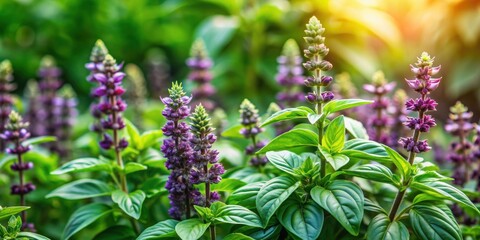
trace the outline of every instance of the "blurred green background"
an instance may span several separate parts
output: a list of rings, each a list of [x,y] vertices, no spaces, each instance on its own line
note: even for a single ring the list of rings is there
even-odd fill
[[[91,85],[85,80],[87,72],[84,68],[95,40],[102,39],[118,62],[137,63],[146,74],[148,58],[155,49],[163,51],[173,80],[185,80],[188,70],[185,65],[192,42],[197,38],[202,37],[214,62],[214,84],[218,90],[216,98],[228,112],[236,111],[239,104],[244,97],[250,98],[264,111],[280,88],[275,82],[276,58],[280,53],[283,43],[289,38],[293,38],[303,46],[302,34],[305,24],[312,15],[316,15],[326,28],[326,44],[330,49],[329,59],[334,65],[331,75],[345,71],[350,73],[355,84],[359,86],[368,81],[376,70],[383,70],[389,80],[398,81],[400,88],[404,86],[403,79],[411,76],[408,65],[424,50],[436,57],[436,63],[442,65],[443,84],[436,97],[441,99],[440,114],[446,116],[448,106],[459,98],[474,111],[479,112],[480,94],[480,1],[460,0],[295,0],[291,1],[281,0],[169,0],[0,0],[0,60],[10,59],[14,67],[16,81],[21,92],[28,79],[35,78],[41,57],[47,54],[54,56],[64,72],[63,79],[71,84],[78,94],[82,110],[88,106]]]

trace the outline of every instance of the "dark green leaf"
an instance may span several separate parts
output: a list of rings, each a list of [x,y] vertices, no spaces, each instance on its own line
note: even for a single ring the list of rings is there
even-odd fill
[[[304,161],[301,156],[298,155],[289,151],[271,151],[266,153],[266,157],[267,157],[270,163],[280,170],[284,172],[288,173],[292,175],[297,175],[294,171],[294,169],[299,168],[302,164]]]
[[[93,203],[88,205],[83,206],[76,210],[70,217],[64,230],[62,237],[63,240],[69,239],[75,234],[97,220],[98,219],[111,213],[112,209],[108,205],[101,203]]]
[[[116,226],[111,226],[101,232],[94,237],[93,240],[128,240],[135,239],[136,235],[131,227],[126,226],[122,225],[114,225]]]
[[[81,159],[76,159],[66,163],[56,170],[51,173],[51,174],[58,175],[73,172],[85,172],[98,171],[107,170],[111,169],[110,162],[107,161],[94,158],[79,158]]]
[[[229,197],[227,201],[228,204],[234,204],[241,205],[247,208],[251,209],[256,207],[256,198],[261,188],[265,183],[266,182],[255,182],[239,188],[232,193]]]
[[[354,119],[348,117],[344,117],[345,124],[345,128],[352,138],[359,139],[369,140],[369,137],[365,128],[361,122]]]
[[[196,240],[201,238],[210,225],[210,223],[203,223],[203,221],[199,219],[188,219],[180,222],[175,226],[175,230],[179,237],[183,240]]]
[[[388,216],[384,214],[380,214],[373,218],[370,223],[366,235],[367,240],[407,240],[411,237],[405,225],[401,222],[397,221],[391,222]]]
[[[450,211],[448,208],[442,208],[438,206],[430,205],[425,205],[419,204],[413,206],[409,213],[410,217],[410,221],[414,232],[420,239],[427,240],[459,240],[463,239],[461,232],[457,223],[449,215],[445,210]]]
[[[287,120],[298,119],[303,119],[307,118],[309,114],[314,114],[315,112],[311,109],[307,107],[301,106],[302,107],[292,108],[287,108],[279,111],[275,113],[263,122],[261,126],[265,126],[274,123]]]
[[[373,103],[374,102],[369,100],[355,99],[343,99],[339,100],[333,100],[329,102],[324,106],[323,111],[327,113],[328,114],[351,108],[358,106],[369,104]]]
[[[117,190],[112,193],[112,198],[113,202],[117,203],[119,207],[123,210],[123,212],[132,217],[138,220],[141,214],[143,203],[146,197],[146,195],[143,191],[139,190],[137,190],[128,194],[120,190]]]
[[[255,227],[262,227],[262,223],[259,217],[253,212],[244,207],[237,205],[226,205],[220,208],[219,208],[215,215],[215,221],[232,224],[238,224],[250,226]]]
[[[361,161],[365,160],[369,161],[388,162],[389,160],[388,155],[382,145],[373,141],[366,140],[362,139],[353,139],[345,142],[344,150],[340,152],[349,157],[353,161]]]
[[[378,203],[374,202],[367,198],[365,198],[365,202],[364,207],[365,211],[367,211],[379,213],[384,213],[386,215],[387,213]]]
[[[26,238],[30,240],[50,240],[50,238],[44,236],[36,233],[28,232],[19,232],[16,239]]]
[[[24,141],[23,144],[24,146],[40,144],[50,142],[52,142],[57,140],[56,137],[52,136],[40,136],[42,137],[38,137],[30,138]]]
[[[176,236],[175,227],[179,221],[171,219],[167,220],[161,221],[154,225],[147,228],[140,234],[136,240],[147,240],[160,239],[170,237],[174,237]]]
[[[343,115],[339,115],[341,116],[336,117],[328,126],[323,137],[322,142],[322,146],[328,149],[331,154],[340,152],[343,148],[345,143],[345,130],[344,119]]]
[[[301,239],[306,240],[316,240],[321,232],[324,220],[324,214],[322,208],[312,201],[311,200],[305,203],[290,198],[284,202],[277,212],[277,218],[281,223],[288,231]]]
[[[256,206],[260,216],[263,222],[263,226],[266,227],[270,219],[284,201],[300,186],[300,182],[293,178],[288,176],[280,176],[269,181],[262,187],[258,193],[256,200]]]
[[[25,206],[13,206],[11,207],[0,207],[0,219],[2,219],[16,214],[26,210],[30,208],[31,207]]]
[[[105,182],[92,179],[81,179],[76,181],[66,184],[56,189],[46,196],[45,198],[58,197],[71,200],[84,199],[102,196],[106,196],[111,194],[112,188],[107,184]]]
[[[402,176],[405,177],[409,176],[411,172],[411,166],[409,162],[405,159],[398,153],[394,150],[387,146],[384,146],[385,149],[391,160],[400,171]]]
[[[355,236],[359,234],[360,225],[363,217],[364,199],[363,193],[359,186],[350,181],[342,180],[335,180],[325,187],[317,186],[312,189],[311,192],[312,199],[331,214],[349,233]]]
[[[480,211],[478,209],[464,193],[455,187],[447,183],[439,181],[434,182],[426,182],[422,183],[418,182],[412,182],[411,187],[418,190],[441,199],[447,199],[456,202],[469,209],[480,215]]]
[[[318,143],[318,135],[310,130],[302,129],[294,129],[276,137],[264,147],[257,152],[259,154],[265,153],[269,151],[279,151],[288,149],[298,147],[310,146],[317,147]]]
[[[254,238],[252,238],[243,234],[239,233],[232,233],[230,234],[229,234],[222,239],[225,240],[254,240]]]
[[[390,169],[380,164],[365,164],[367,165],[362,165],[348,170],[344,170],[345,174],[352,176],[360,177],[366,179],[375,181],[380,182],[389,183],[394,185],[397,186],[400,184],[399,182],[394,176]]]

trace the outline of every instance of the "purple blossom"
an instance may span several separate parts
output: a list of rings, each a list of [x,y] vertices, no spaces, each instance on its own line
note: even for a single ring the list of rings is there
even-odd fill
[[[246,147],[246,154],[252,156],[250,163],[252,166],[259,167],[264,166],[268,162],[265,156],[260,156],[254,153],[262,148],[265,144],[262,145],[262,142],[257,142],[257,135],[265,130],[259,126],[260,119],[256,108],[249,100],[245,99],[240,106],[240,122],[244,127],[239,131],[246,138],[252,140],[252,145]]]
[[[190,114],[190,107],[187,105],[191,102],[191,97],[186,96],[181,84],[173,83],[172,88],[169,89],[170,97],[160,98],[165,105],[162,115],[168,120],[162,129],[164,133],[168,138],[164,140],[161,149],[164,155],[167,159],[165,165],[171,172],[165,187],[169,192],[169,196],[171,207],[169,211],[170,216],[176,219],[189,218],[191,214],[193,204],[198,203],[199,205],[203,201],[198,192],[193,186],[191,180],[196,180],[192,175],[191,171],[193,168],[194,151],[190,145],[190,141],[192,137],[189,126],[184,121]],[[199,173],[198,177],[199,181],[201,177]]]
[[[191,51],[191,57],[187,59],[186,64],[190,69],[190,72],[187,79],[197,84],[195,88],[192,92],[192,96],[197,99],[194,105],[202,104],[208,111],[212,111],[215,107],[215,103],[210,98],[216,93],[216,89],[211,83],[213,76],[210,70],[213,65],[212,60],[208,57],[204,42],[202,40],[198,40],[194,42]]]
[[[277,58],[278,66],[278,71],[276,77],[277,83],[285,88],[283,91],[277,94],[277,100],[279,101],[279,105],[284,108],[287,107],[292,107],[298,102],[304,101],[304,94],[300,91],[300,87],[304,82],[303,70],[301,65],[302,61],[300,54],[299,48],[297,44],[294,39],[290,39],[286,41],[283,47],[282,55]],[[331,79],[326,78],[321,81],[326,82],[331,81]]]
[[[0,63],[0,132],[4,132],[6,123],[7,123],[9,115],[11,111],[13,102],[12,97],[10,93],[17,87],[12,83],[13,79],[13,69],[11,64],[9,60],[5,60]],[[4,140],[0,139],[0,149],[2,152],[5,148],[5,144]]]

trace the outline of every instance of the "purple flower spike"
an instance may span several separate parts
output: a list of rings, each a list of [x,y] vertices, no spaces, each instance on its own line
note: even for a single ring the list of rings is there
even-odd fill
[[[283,47],[282,56],[277,58],[278,66],[278,71],[276,76],[276,80],[279,85],[285,87],[285,90],[277,94],[277,99],[279,102],[279,104],[282,108],[295,106],[297,102],[301,102],[304,101],[301,91],[301,86],[304,82],[303,70],[301,66],[302,60],[299,48],[295,40],[289,38],[286,42]],[[331,78],[326,78],[322,78],[322,84],[327,85],[331,82]]]
[[[9,60],[5,60],[0,63],[0,132],[3,132],[5,130],[5,126],[8,120],[8,117],[11,111],[13,101],[10,93],[17,87],[12,83],[13,79],[13,69],[11,64]],[[4,152],[5,146],[5,142],[0,139],[0,150]]]
[[[252,157],[250,163],[252,166],[259,167],[266,165],[267,161],[265,157],[260,157],[254,153],[260,150],[265,144],[262,145],[262,142],[257,142],[257,135],[264,131],[264,129],[259,127],[260,117],[259,119],[258,111],[256,108],[249,100],[245,99],[240,106],[240,118],[241,116],[240,122],[245,127],[241,129],[240,132],[247,139],[252,139],[253,145],[247,146],[246,151],[247,155],[251,155]],[[265,161],[261,160],[260,162],[258,159],[262,159],[265,158]]]
[[[216,104],[211,100],[212,96],[216,93],[216,89],[211,83],[213,76],[210,71],[213,64],[212,60],[208,56],[203,40],[198,40],[194,42],[191,51],[191,57],[186,61],[186,65],[190,68],[190,72],[188,78],[192,82],[196,83],[196,88],[192,92],[192,96],[197,99],[194,105],[202,104],[208,111],[212,111],[215,107]]]

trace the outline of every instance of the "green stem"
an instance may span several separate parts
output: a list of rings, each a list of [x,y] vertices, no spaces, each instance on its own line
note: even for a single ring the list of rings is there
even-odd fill
[[[24,206],[26,205],[25,201],[25,197],[23,191],[25,187],[24,184],[24,178],[23,171],[22,167],[23,167],[22,155],[21,153],[17,153],[17,158],[20,168],[18,171],[19,175],[20,189],[21,193],[20,194],[20,206]],[[27,222],[27,220],[26,211],[22,211],[21,214],[21,218],[23,223],[26,224]],[[19,139],[17,139],[14,147],[18,149],[21,144],[20,143]]]
[[[215,240],[216,238],[216,232],[215,225],[212,223],[210,226],[210,234],[211,240]]]

